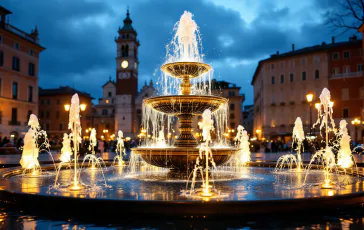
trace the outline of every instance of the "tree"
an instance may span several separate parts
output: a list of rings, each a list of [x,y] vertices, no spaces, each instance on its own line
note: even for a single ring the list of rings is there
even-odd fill
[[[326,24],[330,27],[335,31],[340,32],[341,35],[346,32],[351,30],[354,32],[358,32],[358,28],[364,23],[364,0],[338,0],[333,8],[327,12],[325,16]]]

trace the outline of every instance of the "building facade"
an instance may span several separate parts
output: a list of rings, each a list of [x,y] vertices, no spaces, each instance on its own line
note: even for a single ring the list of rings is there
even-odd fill
[[[68,86],[62,86],[58,88],[48,89],[39,88],[39,110],[38,117],[41,126],[43,130],[47,131],[48,135],[53,138],[62,138],[64,133],[69,133],[68,125],[69,119],[69,111],[71,103],[71,99],[73,95],[77,93],[79,97],[80,102],[81,108],[80,114],[81,116],[81,123],[83,135],[86,136],[92,126],[92,97],[87,93],[81,92],[72,88]]]
[[[341,90],[333,86],[334,76],[341,81],[348,81],[349,74],[341,74],[341,71],[351,71],[346,66],[349,62],[354,62],[350,65],[360,68],[360,61],[345,60],[341,63],[337,62],[331,57],[342,54],[337,54],[351,47],[356,50],[351,53],[353,58],[357,59],[361,49],[356,46],[361,43],[354,39],[344,42],[336,42],[332,38],[332,43],[328,44],[324,43],[303,49],[295,50],[293,44],[291,52],[280,54],[278,52],[267,59],[260,61],[253,77],[252,84],[254,87],[254,124],[253,133],[259,138],[263,138],[273,139],[279,137],[289,139],[292,134],[295,119],[300,116],[304,125],[304,129],[306,133],[316,131],[309,129],[317,118],[317,112],[315,109],[314,104],[319,101],[319,97],[323,88],[327,88],[331,91],[332,99],[334,102],[334,114],[338,119],[343,110],[341,100],[337,95],[339,90],[341,96]],[[308,93],[313,94],[313,101],[308,103],[306,97]],[[357,103],[358,107],[362,106],[362,103]],[[345,68],[345,70],[340,70],[340,68]]]
[[[245,108],[244,109],[242,113],[243,115],[243,126],[250,136],[253,136],[253,132],[254,118],[254,105],[247,105],[243,107]]]
[[[17,28],[6,21],[7,15],[13,13],[0,6],[0,136],[5,137],[16,137],[24,135],[27,130],[27,124],[30,114],[38,112],[38,80],[39,60],[40,54],[45,48],[41,46],[38,37],[38,31],[37,27],[29,34]]]

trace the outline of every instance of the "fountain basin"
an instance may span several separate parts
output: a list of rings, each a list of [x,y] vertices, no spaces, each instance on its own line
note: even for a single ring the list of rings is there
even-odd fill
[[[215,111],[228,102],[228,99],[216,96],[189,95],[173,95],[169,96],[161,96],[144,99],[145,104],[160,112],[162,112],[172,116],[176,116],[181,114],[201,115],[205,109],[209,109],[213,112]]]
[[[0,200],[13,204],[31,213],[58,217],[88,219],[106,218],[119,222],[121,216],[142,216],[161,217],[172,216],[176,217],[205,216],[209,218],[219,216],[240,216],[246,214],[279,213],[309,210],[334,209],[362,204],[364,197],[364,183],[360,178],[348,175],[340,175],[340,179],[349,182],[340,189],[326,190],[316,186],[299,187],[303,180],[302,174],[273,174],[274,164],[258,163],[252,162],[251,166],[258,165],[263,167],[247,167],[235,174],[240,174],[239,179],[215,182],[216,188],[228,195],[217,199],[189,198],[182,195],[181,190],[186,188],[186,180],[179,181],[169,178],[167,172],[159,173],[159,179],[147,180],[148,174],[141,171],[133,175],[127,173],[127,168],[110,167],[105,172],[106,179],[111,188],[102,188],[95,190],[84,190],[76,191],[48,189],[54,182],[53,178],[48,177],[34,178],[24,178],[20,176],[23,171],[18,168],[4,169],[0,170],[1,174],[0,181]],[[323,180],[322,172],[311,172],[308,178],[310,184],[314,184]],[[87,170],[82,174],[82,182],[86,177],[95,180],[92,176],[95,171]],[[61,181],[67,181],[71,170],[62,170]],[[52,171],[55,167],[42,165],[42,169]],[[287,188],[288,184],[292,188]]]
[[[165,72],[169,75],[176,78],[182,78],[186,76],[190,78],[196,78],[203,74],[208,72],[211,68],[211,66],[207,64],[199,62],[172,62],[174,63],[170,63],[164,64],[161,68],[161,70]]]
[[[138,147],[136,148],[132,148],[132,153],[140,155],[143,160],[152,165],[159,167],[168,168],[176,172],[180,172],[185,173],[189,170],[193,169],[196,162],[196,159],[199,154],[199,148],[195,147],[188,148],[182,147],[155,148],[142,147]],[[212,152],[214,161],[217,166],[221,165],[229,161],[230,157],[234,154],[239,151],[239,149],[226,147],[227,148],[215,148],[211,147]]]

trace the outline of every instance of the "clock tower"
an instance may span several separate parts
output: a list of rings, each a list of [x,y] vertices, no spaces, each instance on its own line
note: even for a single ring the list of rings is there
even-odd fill
[[[139,42],[137,39],[137,33],[132,26],[132,21],[130,18],[130,14],[128,9],[127,12],[126,17],[124,20],[124,24],[122,28],[119,28],[118,32],[119,36],[115,40],[117,45],[116,68],[116,95],[131,95],[132,99],[134,100],[138,92],[138,52]]]
[[[136,104],[135,100],[138,93],[138,52],[139,42],[137,39],[137,33],[132,26],[132,21],[130,17],[129,9],[127,12],[123,27],[118,29],[118,36],[115,40],[116,44],[116,86],[115,109],[115,131],[122,130],[124,133],[124,137],[134,137],[137,132]]]

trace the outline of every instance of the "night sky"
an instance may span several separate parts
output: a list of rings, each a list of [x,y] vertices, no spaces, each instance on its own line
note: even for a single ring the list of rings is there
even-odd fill
[[[89,92],[95,98],[101,97],[101,86],[111,77],[115,79],[115,67],[116,46],[114,40],[117,35],[118,27],[123,25],[126,14],[127,6],[129,6],[133,26],[137,31],[141,45],[139,49],[139,87],[151,79],[156,81],[160,73],[159,68],[164,61],[165,53],[165,46],[171,39],[174,25],[185,10],[191,11],[203,37],[203,52],[206,56],[205,60],[215,68],[214,77],[218,80],[225,80],[236,84],[242,87],[241,92],[247,96],[244,105],[253,104],[253,89],[250,83],[255,69],[259,60],[264,59],[278,50],[282,53],[290,51],[292,42],[297,49],[321,43],[322,41],[331,42],[331,36],[336,34],[324,22],[324,14],[332,5],[330,0],[306,0],[302,1],[282,0],[187,0],[180,1],[168,0],[16,0],[3,0],[0,4],[14,13],[10,17],[10,23],[27,32],[38,25],[41,43],[46,49],[41,55],[39,78],[40,86],[46,88],[68,85],[82,91]],[[346,40],[350,34],[342,35],[336,40]]]

